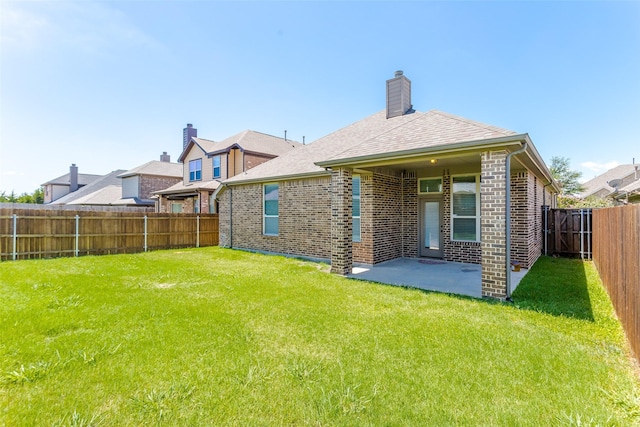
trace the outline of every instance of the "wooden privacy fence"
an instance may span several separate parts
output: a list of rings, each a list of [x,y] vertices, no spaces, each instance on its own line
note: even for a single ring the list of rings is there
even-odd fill
[[[624,328],[632,349],[640,362],[640,205],[627,205],[629,206],[616,207],[594,210],[593,217],[594,247],[593,258],[600,276],[614,306],[617,314]]]
[[[554,209],[544,206],[543,213],[544,251],[545,255],[556,255],[570,257],[579,257],[583,259],[592,259],[592,209]]]
[[[213,246],[218,245],[218,214],[179,214],[132,212],[99,212],[56,210],[0,209],[0,260],[11,260],[37,258],[141,252],[151,250],[187,247]]]

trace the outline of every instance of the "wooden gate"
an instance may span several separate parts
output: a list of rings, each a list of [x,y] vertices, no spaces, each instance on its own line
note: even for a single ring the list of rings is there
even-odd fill
[[[545,255],[553,255],[569,257],[579,257],[583,259],[592,259],[592,209],[552,209],[543,206],[544,234],[544,249]]]

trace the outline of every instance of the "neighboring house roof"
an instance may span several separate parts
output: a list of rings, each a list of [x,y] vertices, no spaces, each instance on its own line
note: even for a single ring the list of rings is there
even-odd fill
[[[200,190],[215,190],[220,186],[220,182],[216,180],[208,181],[189,184],[185,185],[182,181],[166,189],[154,192],[153,194],[162,195],[173,194],[194,193]]]
[[[311,175],[326,173],[324,163],[330,163],[378,156],[382,158],[397,153],[446,146],[466,142],[482,141],[499,138],[517,136],[515,132],[473,121],[436,110],[425,112],[415,112],[387,119],[385,109],[298,149],[293,150],[243,173],[224,181],[225,184],[247,181],[256,181],[288,177]]]
[[[304,146],[298,142],[250,130],[246,130],[237,134],[218,142],[195,137],[192,137],[190,141],[185,148],[179,159],[181,163],[193,145],[197,145],[209,156],[223,153],[235,148],[237,148],[245,152],[260,154],[265,154],[271,156],[279,156],[297,147]]]
[[[626,164],[624,165],[620,165],[602,174],[597,176],[590,180],[582,184],[585,190],[580,195],[580,197],[585,198],[604,190],[609,194],[616,190],[607,183],[615,179],[623,179],[635,173],[637,165],[631,164]]]
[[[84,198],[107,187],[116,186],[119,192],[117,196],[118,200],[122,194],[121,180],[117,177],[126,171],[122,170],[116,170],[103,176],[99,176],[92,182],[80,188],[76,191],[68,194],[50,203],[51,205],[76,204],[75,202],[80,199]]]
[[[181,178],[183,175],[183,165],[179,163],[161,162],[163,161],[153,160],[120,174],[118,177],[123,178],[138,175],[144,175],[161,176]]]
[[[86,174],[78,173],[78,186],[85,186],[98,179],[102,177],[102,175],[90,174]],[[50,185],[70,185],[70,173],[66,173],[68,174],[63,175],[52,180],[46,182],[42,184],[43,186]]]

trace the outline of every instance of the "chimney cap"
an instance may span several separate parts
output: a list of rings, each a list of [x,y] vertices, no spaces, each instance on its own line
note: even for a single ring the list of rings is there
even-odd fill
[[[194,126],[190,123],[188,123],[187,126],[189,128],[193,127]]]
[[[403,75],[403,71],[402,70],[398,70],[396,71],[395,72],[394,77],[399,77]]]

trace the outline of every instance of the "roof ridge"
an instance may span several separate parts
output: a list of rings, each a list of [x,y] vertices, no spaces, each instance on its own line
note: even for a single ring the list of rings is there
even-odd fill
[[[454,120],[455,120],[475,126],[482,129],[496,131],[508,132],[512,134],[517,134],[514,131],[496,126],[473,120],[460,116],[455,115],[450,113],[435,109],[428,111]]]

